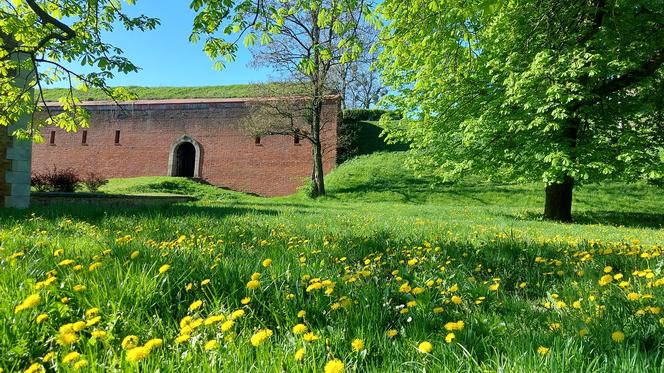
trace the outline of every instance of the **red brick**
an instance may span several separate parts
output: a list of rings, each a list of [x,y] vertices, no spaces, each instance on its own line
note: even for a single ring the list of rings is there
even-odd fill
[[[68,133],[58,128],[43,128],[45,143],[33,145],[32,173],[50,170],[55,166],[59,168],[73,167],[82,175],[93,172],[108,178],[168,175],[169,154],[172,144],[183,135],[188,135],[202,145],[200,174],[201,178],[215,185],[266,196],[279,196],[293,193],[310,178],[312,171],[311,145],[304,139],[299,145],[295,145],[291,136],[261,136],[261,146],[255,145],[254,138],[246,135],[236,129],[240,120],[248,115],[252,100],[233,100],[144,101],[128,106],[125,114],[117,106],[96,104],[88,107],[92,115],[87,135],[87,145],[81,145],[82,132]],[[327,123],[322,139],[326,151],[324,155],[324,169],[327,174],[336,164],[336,130],[339,113],[339,103],[337,99],[328,99],[323,109],[323,120]],[[114,145],[115,130],[121,130],[120,145]],[[55,145],[48,144],[51,131],[55,131]]]

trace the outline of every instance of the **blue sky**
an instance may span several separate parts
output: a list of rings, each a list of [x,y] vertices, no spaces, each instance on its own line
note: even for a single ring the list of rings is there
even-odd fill
[[[262,82],[275,78],[269,69],[255,69],[247,66],[251,59],[249,51],[241,44],[236,61],[227,64],[223,71],[212,70],[213,63],[202,50],[202,43],[193,44],[188,41],[195,12],[189,9],[189,0],[138,0],[135,6],[125,6],[125,10],[131,15],[143,14],[160,19],[161,23],[155,30],[143,32],[137,31],[128,32],[121,27],[103,36],[106,41],[122,49],[125,56],[142,69],[137,73],[125,74],[117,73],[115,78],[107,82],[112,86],[197,86],[238,84]],[[78,71],[89,71],[78,66],[69,64]],[[62,82],[56,86],[65,87],[66,83]]]

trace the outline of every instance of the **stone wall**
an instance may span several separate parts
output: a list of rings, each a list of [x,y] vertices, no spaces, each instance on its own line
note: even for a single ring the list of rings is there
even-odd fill
[[[54,168],[74,168],[83,176],[91,171],[109,178],[147,176],[166,176],[171,174],[173,169],[173,149],[182,141],[193,142],[197,147],[198,163],[197,176],[215,185],[266,196],[279,196],[293,193],[310,179],[312,172],[311,145],[303,138],[298,145],[291,136],[264,136],[257,145],[255,139],[237,130],[240,121],[248,116],[250,107],[257,101],[249,99],[208,99],[204,100],[181,100],[137,101],[124,106],[125,112],[113,104],[93,102],[83,104],[91,113],[90,128],[72,134],[56,128],[43,128],[44,143],[34,145],[32,164],[34,172],[42,172]],[[339,116],[339,100],[330,98],[325,103],[323,110],[325,129],[323,135],[325,172],[329,172],[336,164],[336,129]]]
[[[9,127],[0,126],[0,202],[3,207],[22,208],[28,208],[30,200],[31,156],[31,147],[32,143],[29,141],[20,141],[11,136],[15,129],[20,128],[25,128],[29,123],[30,117],[25,115],[15,123]],[[31,78],[26,74],[19,74],[16,79],[17,86],[22,87],[27,86],[27,81]],[[17,58],[22,58],[26,57],[19,54]]]

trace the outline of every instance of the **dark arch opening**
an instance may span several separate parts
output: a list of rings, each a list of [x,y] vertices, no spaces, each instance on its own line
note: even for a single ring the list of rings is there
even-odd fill
[[[175,154],[176,161],[175,176],[180,177],[194,177],[195,165],[196,151],[195,147],[192,143],[188,142],[184,142],[177,146]]]

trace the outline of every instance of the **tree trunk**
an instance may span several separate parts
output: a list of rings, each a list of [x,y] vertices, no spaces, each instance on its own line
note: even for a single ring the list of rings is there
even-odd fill
[[[566,176],[562,183],[556,183],[548,185],[545,190],[546,195],[545,202],[544,219],[564,222],[571,222],[572,218],[571,210],[572,208],[572,200],[574,180],[571,176]]]
[[[312,197],[317,197],[325,194],[324,178],[324,174],[322,156],[322,149],[320,135],[320,120],[322,108],[322,103],[320,98],[314,98],[312,121],[312,139],[313,137],[312,146],[313,168],[312,180],[313,184]]]

